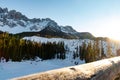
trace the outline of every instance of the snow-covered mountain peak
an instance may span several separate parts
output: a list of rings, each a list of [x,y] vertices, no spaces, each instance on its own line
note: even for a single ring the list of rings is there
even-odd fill
[[[49,27],[47,26],[51,27],[55,27],[58,28],[59,27],[57,23],[53,20],[49,19],[51,18],[48,18],[40,20],[43,22],[47,22],[48,23],[44,26]]]
[[[50,30],[58,30],[65,33],[69,33],[76,32],[72,27],[68,26],[62,27],[58,25],[55,21],[50,19],[50,18],[43,19],[37,18],[30,19],[24,15],[20,12],[18,12],[15,10],[9,10],[6,8],[0,8],[0,30],[2,31],[6,31],[10,33],[14,33],[18,32],[16,33],[24,32],[39,31],[40,31],[46,28],[46,27],[53,28]],[[18,27],[20,28],[16,28],[19,30],[21,31],[15,31],[16,29],[14,28]],[[10,29],[6,30],[3,28],[7,28],[6,27]]]
[[[32,36],[35,35],[39,35],[44,37],[45,36],[57,37],[68,38],[84,38],[84,35],[82,35],[78,32],[74,30],[71,26],[60,26],[53,20],[49,18],[42,19],[38,18],[35,18],[31,19],[22,14],[22,13],[15,10],[9,10],[6,8],[0,8],[0,31],[5,32],[11,33],[14,34],[18,34],[25,33],[29,34],[29,32]],[[89,35],[91,39],[92,37],[93,39],[93,37],[90,33],[87,37],[87,39]]]
[[[61,30],[66,33],[76,33],[76,29],[75,31],[71,26],[61,26]]]
[[[7,13],[8,11],[8,9],[6,8],[1,8],[0,6],[0,13]]]

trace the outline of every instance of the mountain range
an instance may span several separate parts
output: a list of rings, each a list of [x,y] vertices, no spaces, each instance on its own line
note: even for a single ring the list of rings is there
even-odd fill
[[[0,33],[5,32],[7,32],[11,34],[18,35],[22,37],[29,36],[35,36],[50,37],[58,37],[62,38],[75,39],[91,39],[95,37],[90,33],[88,32],[78,32],[70,26],[62,26],[58,25],[55,21],[50,19],[50,18],[41,19],[39,18],[35,18],[31,19],[27,17],[20,12],[18,12],[15,10],[8,10],[8,8],[0,8]]]

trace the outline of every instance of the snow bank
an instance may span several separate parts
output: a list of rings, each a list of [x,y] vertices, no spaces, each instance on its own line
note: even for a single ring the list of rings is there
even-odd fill
[[[106,59],[90,63],[77,66],[73,66],[60,69],[53,70],[45,72],[39,73],[34,74],[22,77],[11,79],[12,80],[90,80],[88,79],[93,80],[115,80],[119,78],[120,76],[120,57],[116,57],[114,58]]]

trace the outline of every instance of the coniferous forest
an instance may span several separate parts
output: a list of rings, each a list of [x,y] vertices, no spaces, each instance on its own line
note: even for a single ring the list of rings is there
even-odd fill
[[[55,57],[57,54],[57,58],[61,59],[65,59],[65,55],[64,42],[60,42],[56,43],[57,42],[50,43],[52,42],[42,43],[32,42],[32,41],[20,39],[20,38],[16,36],[10,35],[7,33],[2,34],[0,36],[1,36],[0,41],[0,58],[5,58],[7,62],[8,60],[17,61],[26,60],[35,59],[37,57],[41,58],[43,60],[56,58]]]
[[[103,48],[102,40],[95,38],[97,39],[95,39],[88,43],[87,42],[83,42],[81,46],[78,46],[76,49],[76,53],[75,51],[73,55],[73,59],[80,57],[78,58],[81,60],[85,60],[86,63],[96,61],[102,59],[112,57],[116,55],[113,53],[112,54],[112,49],[110,44],[108,40],[107,43],[108,41],[107,45],[106,52],[105,51],[104,46]]]
[[[60,59],[65,59],[66,57],[66,51],[69,51],[66,48],[66,44],[65,46],[64,42],[51,42],[43,43],[39,42],[39,43],[34,41],[26,40],[19,38],[19,36],[12,35],[7,33],[2,33],[4,34],[0,34],[0,59],[1,57],[0,61],[2,58],[6,59],[6,61],[12,60],[13,61],[29,60],[33,59],[32,60],[36,59],[36,57],[38,57],[42,59],[42,60],[53,59],[55,58]],[[82,45],[76,47],[76,52],[73,52],[73,59],[78,58],[78,56],[80,60],[85,60],[86,63],[102,59],[107,57],[108,54],[111,58],[113,56],[112,53],[113,55],[110,45],[106,46],[108,47],[107,50],[107,54],[108,52],[107,56],[104,51],[103,45],[99,42],[99,39],[95,39],[95,40],[92,41],[94,42],[88,42],[90,43],[83,42]]]

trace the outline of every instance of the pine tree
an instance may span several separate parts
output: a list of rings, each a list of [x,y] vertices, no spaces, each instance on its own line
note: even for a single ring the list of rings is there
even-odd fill
[[[99,40],[97,37],[94,41],[94,46],[93,44],[94,49],[94,53],[96,60],[99,60],[100,58],[100,53],[101,55],[100,51],[100,47]]]
[[[109,41],[108,40],[107,47],[107,57],[112,57],[113,56],[112,53],[112,49]]]

